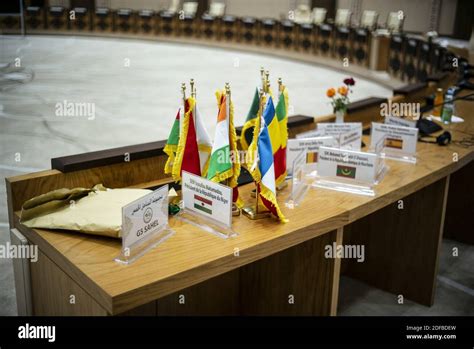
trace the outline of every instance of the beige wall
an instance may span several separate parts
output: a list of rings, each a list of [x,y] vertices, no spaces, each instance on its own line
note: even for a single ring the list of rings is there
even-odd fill
[[[454,29],[454,23],[457,0],[337,0],[337,8],[345,8],[352,9],[359,3],[361,12],[365,10],[376,10],[379,14],[379,24],[384,24],[387,19],[388,13],[401,10],[405,13],[404,31],[425,32],[430,31],[430,17],[432,5],[439,1],[440,5],[440,9],[438,19],[438,26],[434,29],[441,34],[452,34]],[[359,18],[352,18],[358,22]]]
[[[290,6],[296,1],[286,0],[226,0],[226,13],[237,16],[251,16],[259,18],[267,17],[280,19],[283,15],[285,18],[292,7]]]

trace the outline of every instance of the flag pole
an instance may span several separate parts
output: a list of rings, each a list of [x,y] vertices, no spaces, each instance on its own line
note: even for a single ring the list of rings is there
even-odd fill
[[[282,77],[278,78],[278,90],[279,96],[278,94],[278,99],[280,99],[283,92],[284,87],[282,81]],[[285,179],[283,182],[276,186],[277,193],[284,189],[288,186],[288,183]],[[278,101],[279,103],[279,100]]]
[[[194,85],[195,84],[194,79],[190,79],[191,95],[194,98],[196,98],[196,91]]]
[[[183,104],[184,109],[183,110],[185,115],[186,111],[185,109],[186,101],[186,84],[184,83],[182,83],[181,88],[182,92]]]
[[[269,76],[269,72],[268,69],[265,73],[266,80],[265,89],[266,89],[265,92],[268,93],[270,92],[270,83]]]
[[[231,96],[231,92],[230,85],[227,81],[225,84],[226,104],[226,108],[227,108],[226,112],[228,120],[229,130],[229,136],[230,134],[230,116]],[[241,212],[240,210],[234,202],[232,202],[232,216],[240,216]],[[229,186],[230,182],[229,178],[228,177],[225,181],[225,185]]]
[[[259,203],[258,186],[258,182],[254,181],[256,188],[251,191],[251,197],[255,197],[255,206],[248,206],[243,208],[242,211],[243,215],[252,220],[255,220],[269,217],[271,213],[269,210],[264,211],[260,211]],[[264,104],[264,85],[260,90],[260,94],[259,109],[258,116],[260,124],[260,128],[258,130],[255,126],[254,132],[260,133],[262,126],[262,121],[261,119],[263,114]],[[258,166],[257,159],[258,158],[256,154],[254,154],[255,159],[254,160],[254,164],[251,166]],[[258,143],[258,136],[257,141]],[[258,146],[257,151],[258,153]]]

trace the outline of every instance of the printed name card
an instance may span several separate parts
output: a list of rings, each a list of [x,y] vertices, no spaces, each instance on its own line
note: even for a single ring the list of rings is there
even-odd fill
[[[339,148],[360,151],[361,147],[362,139],[362,123],[318,123],[318,131],[321,131],[324,135],[328,135],[336,137],[339,139]]]
[[[378,174],[380,170],[380,163],[379,158],[376,154],[326,147],[320,147],[319,151],[318,172],[318,176],[323,177],[332,177],[371,183],[375,183]]]
[[[182,190],[183,204],[184,208],[203,217],[219,222],[227,227],[231,227],[232,223],[232,188],[223,185],[189,173],[183,170],[182,177]]]
[[[386,116],[385,120],[385,124],[408,127],[412,128],[416,128],[417,121],[406,119],[401,118],[392,116]]]
[[[417,142],[418,138],[418,129],[416,128],[400,126],[390,124],[372,123],[371,146],[373,149],[379,143],[382,138],[385,138],[384,143],[384,149],[392,153],[400,153],[412,155],[416,153]]]
[[[297,139],[288,139],[287,146],[287,171],[290,176],[293,172],[293,168],[292,165],[295,160],[303,151],[306,153],[305,160],[306,163],[316,163],[318,156],[318,150],[320,146],[324,146],[331,147],[337,146],[337,142],[334,137],[330,136],[323,136],[325,137],[320,137]]]
[[[153,235],[168,227],[168,184],[147,195],[127,205],[122,208],[122,246],[124,251],[148,239]]]

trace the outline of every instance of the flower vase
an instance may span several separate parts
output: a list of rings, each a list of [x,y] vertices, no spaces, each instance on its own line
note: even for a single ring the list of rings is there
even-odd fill
[[[336,116],[335,124],[336,123],[344,123],[344,119],[345,113],[343,110],[336,110],[335,114]]]

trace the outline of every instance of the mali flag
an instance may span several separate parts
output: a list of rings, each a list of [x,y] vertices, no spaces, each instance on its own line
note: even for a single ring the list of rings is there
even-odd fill
[[[240,160],[238,155],[237,142],[237,138],[233,120],[234,115],[233,104],[225,93],[218,91],[216,95],[218,102],[219,109],[214,142],[212,149],[207,178],[215,182],[221,182],[225,181],[227,185],[233,188],[233,201],[238,207],[242,207],[242,203],[238,196],[238,179],[241,169]]]
[[[258,88],[256,88],[252,103],[241,132],[240,140],[241,146],[243,150],[247,150],[253,139],[255,126],[258,118],[259,106],[260,98]]]
[[[280,124],[278,119],[276,115],[272,97],[269,96],[266,103],[263,113],[263,117],[267,126],[270,139],[272,147],[272,152],[274,159],[274,168],[276,185],[278,185],[284,181],[286,177],[286,142],[285,144],[285,148],[282,148],[282,138],[280,128]]]
[[[281,164],[277,164],[283,168],[284,168],[284,172],[278,176],[276,180],[278,185],[279,184],[284,181],[287,174],[286,171],[287,166],[286,163],[286,151],[288,136],[288,129],[287,125],[288,119],[288,94],[287,89],[284,85],[280,93],[278,103],[276,107],[276,113],[280,128],[281,144],[281,150],[275,160],[281,161]]]
[[[264,121],[258,139],[258,149],[259,161],[258,170],[260,179],[257,183],[257,187],[258,195],[261,200],[263,205],[276,217],[282,222],[286,222],[288,221],[283,215],[278,205],[276,198],[276,187],[274,163],[273,150],[271,139],[271,134]]]

